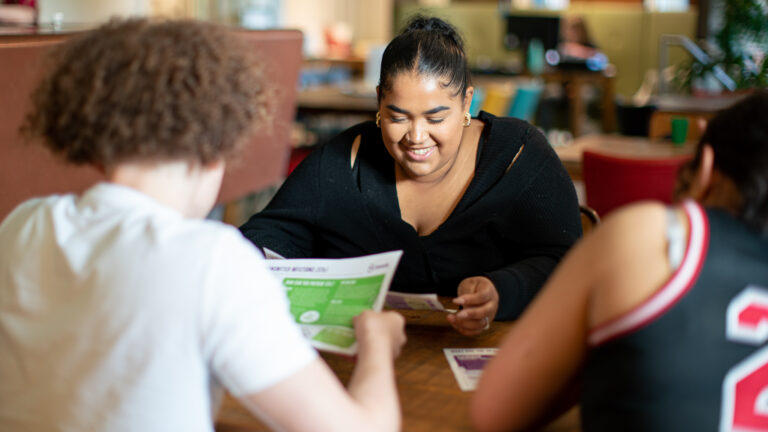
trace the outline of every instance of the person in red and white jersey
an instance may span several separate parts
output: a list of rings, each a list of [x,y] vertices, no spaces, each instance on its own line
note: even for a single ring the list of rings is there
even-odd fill
[[[583,431],[768,431],[768,90],[757,91],[716,116],[708,125],[690,165],[682,170],[679,179],[681,203],[670,207],[654,202],[637,203],[617,211],[569,253],[537,298],[506,337],[496,358],[487,367],[472,402],[471,413],[476,430],[485,431],[527,429],[543,422],[562,409],[580,401]]]

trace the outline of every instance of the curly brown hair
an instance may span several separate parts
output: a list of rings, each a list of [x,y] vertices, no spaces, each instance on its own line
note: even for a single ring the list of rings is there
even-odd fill
[[[188,20],[153,22],[144,19],[113,20],[90,32],[70,40],[55,51],[49,71],[33,95],[33,109],[28,115],[23,129],[28,135],[42,137],[45,145],[71,163],[109,166],[128,160],[194,160],[206,164],[232,155],[255,128],[267,122],[271,108],[261,69],[245,42],[228,30],[212,24]]]

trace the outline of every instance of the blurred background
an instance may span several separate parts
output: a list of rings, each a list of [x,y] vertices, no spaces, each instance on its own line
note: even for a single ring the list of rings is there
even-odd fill
[[[648,146],[664,142],[688,143],[688,154],[700,133],[700,122],[755,88],[768,86],[768,0],[291,0],[0,0],[0,36],[27,32],[37,34],[77,32],[97,25],[113,16],[139,16],[200,19],[246,29],[299,29],[303,35],[303,61],[297,84],[296,114],[290,137],[291,155],[287,173],[316,146],[350,125],[373,117],[377,109],[375,90],[383,48],[414,14],[436,15],[454,24],[464,36],[476,90],[470,111],[475,116],[481,109],[495,114],[522,118],[539,127],[557,150],[578,188],[582,190],[581,157],[584,147],[615,153],[631,153],[631,157],[676,157],[685,150],[670,145],[651,151]],[[645,141],[621,141],[622,137],[638,137]]]
[[[575,135],[596,131],[614,131],[632,118],[634,108],[652,105],[651,97],[660,93],[703,94],[767,85],[765,59],[768,23],[765,0],[370,0],[76,0],[34,0],[37,27],[71,28],[96,24],[114,16],[188,17],[252,29],[294,28],[303,31],[306,66],[299,83],[304,89],[320,85],[349,85],[348,93],[365,92],[359,81],[375,87],[377,65],[375,57],[413,13],[435,14],[458,26],[466,40],[469,57],[476,76],[524,76],[543,79],[542,83],[523,81],[523,86],[534,86],[536,106],[520,111],[519,115],[539,123],[544,130],[563,130]],[[476,107],[505,115],[519,86],[507,80],[496,81],[483,79]],[[569,69],[586,69],[609,77],[610,83],[587,77],[588,85],[569,86],[573,77],[554,77],[546,72]],[[575,101],[584,106],[569,114],[567,104]],[[23,0],[2,0],[7,3],[31,3]],[[602,98],[606,92],[616,108]],[[748,23],[738,18],[748,17]]]

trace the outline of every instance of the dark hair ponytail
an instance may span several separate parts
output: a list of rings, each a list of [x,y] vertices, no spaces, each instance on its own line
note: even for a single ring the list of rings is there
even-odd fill
[[[714,152],[714,167],[734,182],[741,194],[742,206],[738,214],[739,218],[752,228],[764,234],[768,234],[768,90],[758,90],[751,95],[720,113],[710,121],[699,143],[699,147],[693,163],[700,162],[701,149],[704,144],[709,144]]]
[[[463,41],[457,30],[452,26],[439,18],[416,15],[409,22],[405,29],[389,43],[384,52],[382,59],[379,84],[381,93],[391,90],[393,79],[401,73],[414,71],[422,75],[435,77],[446,78],[445,87],[456,89],[455,95],[459,95],[463,98],[470,83],[470,75],[465,53]]]

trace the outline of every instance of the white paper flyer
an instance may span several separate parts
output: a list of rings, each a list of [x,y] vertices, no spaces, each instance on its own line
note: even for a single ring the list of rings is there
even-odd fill
[[[445,355],[459,386],[462,391],[475,391],[485,365],[496,355],[498,348],[444,348]]]
[[[381,310],[387,293],[402,253],[402,250],[353,258],[339,259],[286,259],[266,260],[270,270],[281,282],[285,288],[290,304],[291,313],[312,345],[317,349],[351,355],[356,353],[357,347],[351,319],[366,309]]]
[[[455,309],[446,309],[439,300],[436,294],[416,294],[391,291],[386,295],[386,306],[392,309],[409,310],[429,310],[444,311],[450,313],[454,313],[458,311]]]

